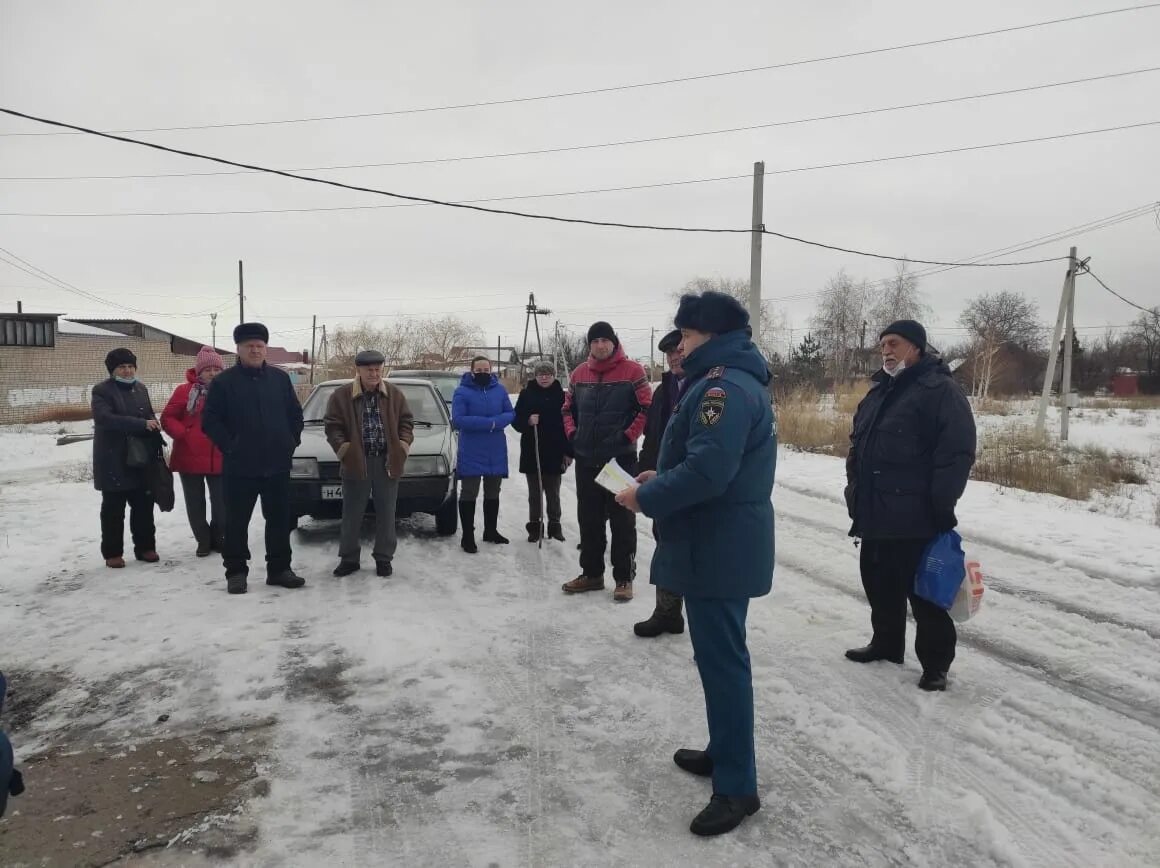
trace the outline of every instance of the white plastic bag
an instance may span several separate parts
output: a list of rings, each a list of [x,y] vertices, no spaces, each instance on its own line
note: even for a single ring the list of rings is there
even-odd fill
[[[983,575],[980,564],[977,560],[968,555],[965,562],[966,570],[965,576],[949,611],[950,615],[955,622],[963,623],[968,621],[975,616],[981,607],[984,591]]]

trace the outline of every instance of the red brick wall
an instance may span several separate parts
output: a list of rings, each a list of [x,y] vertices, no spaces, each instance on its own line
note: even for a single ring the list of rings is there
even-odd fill
[[[176,355],[172,353],[168,342],[143,340],[138,338],[71,335],[57,333],[55,348],[0,347],[0,424],[12,424],[32,421],[47,410],[65,407],[89,407],[92,386],[109,376],[103,364],[105,356],[112,348],[127,347],[138,357],[138,376],[149,388],[154,408],[159,413],[177,385],[185,382],[185,371],[194,365],[194,356]],[[234,364],[235,356],[227,353],[223,358],[227,366]]]

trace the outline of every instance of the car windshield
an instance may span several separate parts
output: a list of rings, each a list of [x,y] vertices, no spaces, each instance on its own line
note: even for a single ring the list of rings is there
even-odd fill
[[[403,392],[416,423],[437,426],[444,426],[448,424],[445,407],[428,385],[391,383]],[[312,392],[303,406],[305,424],[322,424],[330,397],[337,388],[349,387],[346,383],[322,384]]]
[[[445,402],[450,404],[453,399],[454,393],[461,380],[461,374],[443,371],[399,371],[391,373],[393,377],[424,379],[429,380],[439,393]]]

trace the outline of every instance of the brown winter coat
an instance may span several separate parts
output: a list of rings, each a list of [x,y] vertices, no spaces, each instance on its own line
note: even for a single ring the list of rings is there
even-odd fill
[[[367,479],[367,468],[362,436],[363,390],[360,379],[356,377],[350,386],[337,388],[330,397],[324,419],[325,435],[340,460],[342,477],[354,480]],[[387,442],[387,471],[390,478],[397,479],[402,477],[406,460],[413,438],[413,416],[402,391],[384,380],[379,387],[379,406]]]

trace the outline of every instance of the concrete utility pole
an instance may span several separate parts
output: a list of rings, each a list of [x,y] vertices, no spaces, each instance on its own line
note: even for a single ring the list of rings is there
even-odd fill
[[[1075,278],[1077,267],[1077,248],[1071,247],[1069,253],[1069,264],[1061,295],[1060,303],[1049,351],[1049,358],[1040,399],[1035,431],[1040,436],[1044,435],[1047,408],[1050,402],[1050,394],[1065,324],[1068,334],[1065,352],[1065,365],[1064,378],[1067,383],[1061,383],[1061,402],[1066,406],[1070,384],[1070,367],[1071,347],[1074,335],[1073,311]],[[1061,430],[1061,438],[1066,440],[1067,432],[1067,412],[1065,408]]]
[[[750,288],[750,296],[749,311],[755,336],[760,340],[761,334],[762,265],[763,211],[764,162],[755,162],[754,167],[751,247]]]
[[[650,329],[650,354],[649,379],[652,380],[653,375],[655,368],[655,359],[654,352],[656,344],[655,339],[655,326]]]
[[[1071,403],[1071,378],[1075,337],[1074,328],[1074,311],[1077,264],[1075,248],[1072,248],[1069,255],[1070,288],[1069,288],[1063,351],[1064,356],[1060,395],[1061,419],[1061,442],[1067,442],[1069,437],[1069,418]]]
[[[217,312],[210,314],[211,323],[212,339],[212,345],[216,351],[216,330]]]
[[[238,288],[239,310],[239,324],[245,322],[244,305],[244,284],[243,263],[241,259],[238,262]]]
[[[313,385],[315,381],[315,361],[316,343],[317,321],[317,316],[313,314],[312,321],[312,338],[310,356],[310,384]]]

